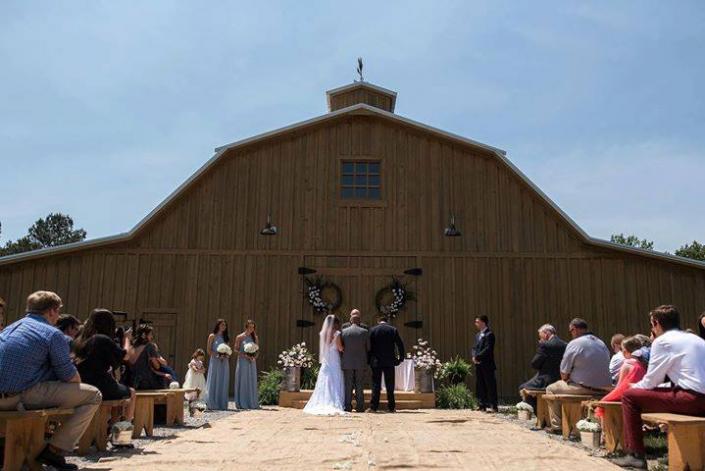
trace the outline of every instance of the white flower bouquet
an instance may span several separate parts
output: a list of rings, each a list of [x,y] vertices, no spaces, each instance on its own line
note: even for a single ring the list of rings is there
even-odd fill
[[[413,359],[415,368],[420,369],[433,370],[441,367],[441,363],[437,356],[437,352],[429,347],[429,342],[422,339],[418,339],[417,344],[413,346],[413,353],[411,358]]]
[[[305,342],[301,342],[301,343],[293,345],[290,349],[286,350],[279,354],[278,365],[283,368],[293,367],[310,368],[313,363],[313,357],[307,349]]]
[[[227,344],[223,343],[222,343],[217,347],[216,351],[218,355],[222,358],[227,358],[231,356],[232,354],[232,349]]]
[[[243,346],[244,353],[251,357],[255,358],[259,350],[259,346],[253,342],[247,342],[249,343],[245,343],[244,348]]]
[[[577,422],[576,427],[578,431],[585,432],[591,432],[595,433],[601,431],[601,426],[599,422],[593,420],[587,419],[582,419]]]
[[[516,409],[519,411],[527,411],[531,413],[535,412],[534,411],[533,407],[529,404],[523,401],[520,402],[516,404]]]

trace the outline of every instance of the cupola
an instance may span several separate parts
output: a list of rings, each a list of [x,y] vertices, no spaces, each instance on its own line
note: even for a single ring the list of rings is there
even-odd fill
[[[394,111],[396,99],[396,92],[384,88],[364,81],[356,81],[351,84],[330,90],[326,92],[328,105],[328,109],[330,112],[345,108],[362,103],[393,113]]]

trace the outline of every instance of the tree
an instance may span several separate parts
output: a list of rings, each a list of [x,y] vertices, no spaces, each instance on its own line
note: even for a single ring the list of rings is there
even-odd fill
[[[701,244],[697,241],[693,241],[692,244],[686,244],[680,248],[675,251],[675,254],[679,256],[702,261],[705,261],[705,244]]]
[[[28,235],[20,238],[15,241],[8,241],[4,247],[0,248],[0,256],[21,253],[46,247],[51,247],[84,240],[87,232],[83,229],[73,229],[74,224],[73,220],[70,216],[59,213],[50,213],[46,218],[37,220],[28,230]]]
[[[654,241],[648,241],[645,239],[640,240],[637,236],[633,235],[626,236],[622,233],[618,234],[613,234],[610,239],[611,242],[626,246],[633,247],[650,250],[653,250]]]

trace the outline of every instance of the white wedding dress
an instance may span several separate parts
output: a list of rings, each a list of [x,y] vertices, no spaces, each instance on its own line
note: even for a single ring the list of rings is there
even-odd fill
[[[326,319],[321,333],[320,358],[321,366],[313,393],[303,411],[307,414],[323,416],[345,415],[344,406],[344,380],[341,365],[340,354],[336,345],[336,341],[341,332],[337,331],[331,336],[333,316],[329,315]]]

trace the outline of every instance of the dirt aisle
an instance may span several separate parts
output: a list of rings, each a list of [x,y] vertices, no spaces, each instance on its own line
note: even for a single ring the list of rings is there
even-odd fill
[[[348,417],[327,418],[304,416],[300,410],[268,408],[260,411],[241,412],[213,423],[212,427],[182,432],[178,436],[153,442],[139,455],[125,457],[117,455],[89,465],[89,469],[138,470],[203,470],[266,469],[289,470],[338,469],[466,469],[591,471],[597,469],[617,469],[604,460],[590,457],[586,452],[550,439],[541,433],[533,433],[519,426],[478,412],[433,410],[415,411],[401,411],[396,414],[354,414]]]

